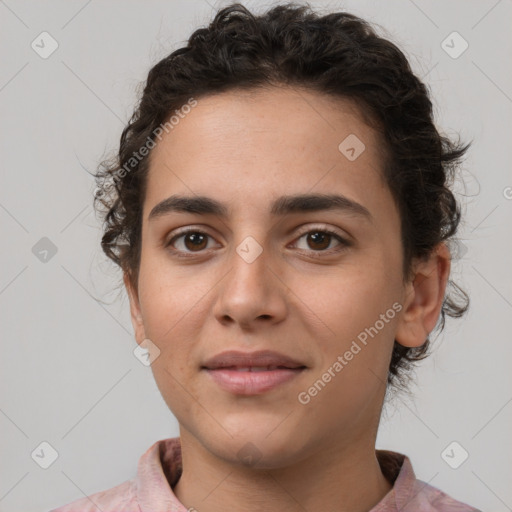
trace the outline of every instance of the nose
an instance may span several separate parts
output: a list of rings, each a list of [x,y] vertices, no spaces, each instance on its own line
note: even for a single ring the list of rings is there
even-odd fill
[[[233,250],[228,262],[229,270],[219,284],[217,299],[214,308],[214,314],[217,320],[224,325],[234,324],[246,330],[253,330],[260,326],[280,323],[287,315],[287,303],[286,298],[287,288],[275,264],[271,260],[270,250],[265,249],[252,261],[243,254]]]

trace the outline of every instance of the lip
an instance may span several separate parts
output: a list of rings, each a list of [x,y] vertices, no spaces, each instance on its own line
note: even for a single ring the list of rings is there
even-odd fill
[[[291,357],[271,350],[262,350],[254,352],[244,352],[232,350],[222,352],[207,360],[201,367],[210,370],[239,368],[275,366],[290,369],[295,369],[307,366]]]
[[[207,373],[222,389],[231,393],[242,395],[258,395],[269,391],[289,381],[303,372],[306,368],[296,368],[292,369],[288,368],[264,371],[245,371],[238,369],[230,369],[221,368],[217,369],[204,369]]]
[[[258,395],[270,391],[300,375],[307,367],[302,363],[290,357],[271,350],[263,350],[250,353],[231,350],[223,352],[207,360],[201,368],[207,373],[220,388],[228,392],[241,395]],[[256,367],[271,367],[267,370],[252,370]]]

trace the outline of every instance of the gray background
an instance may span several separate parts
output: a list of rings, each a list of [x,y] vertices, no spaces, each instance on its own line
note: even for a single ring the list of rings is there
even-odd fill
[[[135,344],[125,295],[114,292],[121,276],[101,253],[99,223],[91,207],[93,180],[88,174],[111,149],[116,149],[121,131],[135,105],[137,84],[146,78],[150,66],[183,43],[194,29],[210,20],[214,9],[229,3],[200,0],[174,1],[26,1],[0,0],[0,131],[1,162],[0,211],[2,245],[0,285],[0,310],[2,319],[0,417],[0,512],[41,512],[115,485],[135,475],[138,458],[156,440],[178,435],[177,423],[160,396],[150,371],[133,356]],[[326,10],[348,10],[379,24],[406,53],[416,71],[432,89],[438,124],[445,133],[476,141],[464,165],[464,182],[456,184],[466,217],[461,229],[460,256],[452,275],[471,294],[472,306],[466,320],[448,320],[446,331],[435,341],[436,351],[417,372],[414,400],[397,400],[385,409],[377,446],[407,453],[419,478],[487,512],[512,511],[512,444],[510,436],[512,416],[511,340],[508,321],[512,314],[511,239],[512,188],[511,161],[512,79],[510,69],[512,0],[452,1],[382,1],[310,2]],[[47,469],[40,468],[30,455],[45,440],[58,451],[58,459]],[[455,440],[470,454],[458,469],[452,469],[440,455]],[[52,55],[43,60],[30,46],[46,30],[60,45]],[[470,44],[467,50],[455,59],[446,53],[441,43],[455,30]],[[58,250],[44,256],[38,243],[45,236]],[[247,1],[246,6],[260,11],[272,3]],[[453,41],[455,52],[462,41]]]

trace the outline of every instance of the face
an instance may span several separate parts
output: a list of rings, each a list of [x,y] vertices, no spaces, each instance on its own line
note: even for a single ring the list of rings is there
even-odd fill
[[[161,352],[151,365],[160,392],[185,433],[218,457],[235,462],[240,458],[239,452],[250,440],[262,466],[278,467],[319,452],[346,449],[371,440],[378,425],[394,338],[400,335],[411,292],[403,280],[399,213],[381,173],[382,154],[379,139],[349,101],[331,98],[312,92],[278,88],[248,92],[230,92],[202,98],[152,150],[143,215],[142,244],[137,293],[129,286],[132,316],[138,344],[147,337]],[[248,352],[271,350],[290,357],[306,367],[271,389],[245,394],[223,388],[203,366],[208,359],[226,350]],[[203,197],[220,204],[226,211],[174,209],[166,200],[172,196]],[[305,195],[339,196],[336,208],[327,202],[290,200]]]

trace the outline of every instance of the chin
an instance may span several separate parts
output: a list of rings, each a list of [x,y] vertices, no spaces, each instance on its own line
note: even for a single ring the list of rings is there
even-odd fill
[[[231,428],[226,428],[232,436],[225,435],[220,438],[211,439],[203,438],[202,444],[216,456],[231,464],[262,469],[273,469],[286,467],[305,457],[307,448],[295,434],[297,430],[283,425],[274,429],[280,422],[264,423],[254,420],[252,424],[245,422],[239,422],[236,429],[232,423]]]

